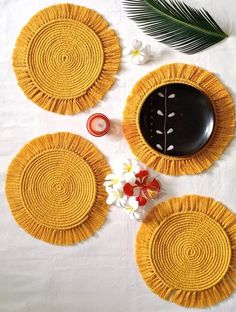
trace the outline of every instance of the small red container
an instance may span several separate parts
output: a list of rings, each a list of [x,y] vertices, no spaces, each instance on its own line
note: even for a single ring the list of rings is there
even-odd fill
[[[95,114],[91,115],[88,119],[86,124],[88,132],[92,135],[96,137],[100,137],[103,136],[109,131],[110,127],[110,121],[104,114],[98,113]]]

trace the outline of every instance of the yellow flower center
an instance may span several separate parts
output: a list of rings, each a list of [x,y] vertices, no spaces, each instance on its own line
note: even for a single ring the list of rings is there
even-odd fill
[[[133,56],[136,56],[140,55],[140,51],[138,50],[133,50],[132,52]]]
[[[149,189],[148,188],[147,193],[148,198],[153,199],[155,199],[157,196],[159,192],[157,190]]]
[[[128,172],[132,171],[132,165],[128,164],[124,165],[124,169],[127,173]]]
[[[117,191],[115,191],[115,194],[117,198],[120,198],[120,193]]]
[[[128,207],[127,210],[131,213],[133,213],[135,211],[134,208],[130,207]]]
[[[120,180],[118,179],[120,178],[117,178],[113,180],[113,184],[118,184]]]

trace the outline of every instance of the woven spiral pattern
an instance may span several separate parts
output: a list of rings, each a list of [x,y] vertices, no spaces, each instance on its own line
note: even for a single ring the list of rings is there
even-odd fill
[[[37,138],[30,142],[23,148],[12,162],[9,168],[6,183],[6,190],[11,209],[16,220],[25,230],[34,236],[51,243],[60,244],[71,244],[86,238],[95,232],[104,222],[108,207],[105,202],[106,196],[103,184],[106,175],[110,170],[103,155],[88,141],[78,136],[68,133],[57,133]]]
[[[120,63],[120,48],[118,39],[114,31],[110,29],[108,24],[101,15],[94,11],[84,7],[71,4],[59,4],[47,8],[37,13],[22,30],[17,40],[15,49],[13,55],[13,67],[17,77],[18,83],[23,90],[26,96],[44,109],[63,114],[73,114],[79,112],[95,105],[109,89],[114,82]]]
[[[29,71],[33,81],[37,87],[51,97],[62,99],[72,99],[83,95],[86,91],[97,79],[102,69],[104,59],[103,52],[103,48],[99,38],[94,31],[87,26],[77,21],[64,19],[66,20],[55,21],[48,23],[40,28],[38,32],[35,34],[30,43],[27,58],[27,62],[29,66]]]
[[[73,227],[79,225],[87,215],[92,206],[95,199],[96,191],[96,181],[92,170],[88,164],[82,158],[70,151],[60,150],[51,150],[42,153],[34,157],[27,165],[23,173],[20,188],[21,194],[25,209],[36,221],[45,226],[56,229],[60,228],[64,229]]]
[[[210,288],[220,281],[227,271],[231,257],[231,249],[228,237],[224,231],[217,222],[203,214],[195,212],[196,213],[182,213],[178,215],[174,215],[168,218],[161,224],[153,235],[151,242],[151,260],[156,271],[160,278],[165,281],[170,288],[194,291],[198,291]]]
[[[136,259],[141,274],[148,286],[157,294],[163,298],[187,307],[203,307],[212,305],[229,296],[236,287],[235,275],[236,263],[236,253],[235,249],[236,239],[236,216],[232,213],[220,203],[206,197],[192,195],[181,198],[174,198],[158,205],[147,215],[138,233],[136,241]]]

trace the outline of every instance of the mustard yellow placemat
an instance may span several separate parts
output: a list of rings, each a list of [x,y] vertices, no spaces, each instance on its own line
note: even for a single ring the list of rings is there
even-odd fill
[[[210,198],[193,195],[180,198],[174,198],[170,200],[159,204],[149,213],[141,226],[136,239],[136,260],[141,274],[146,284],[156,294],[165,299],[186,307],[203,307],[210,306],[229,296],[236,287],[236,248],[236,216],[232,213],[219,202],[217,202]]]
[[[109,28],[109,24],[103,17],[93,10],[84,7],[71,4],[59,4],[44,9],[31,18],[31,19],[22,30],[17,40],[13,58],[13,67],[20,86],[27,97],[43,108],[47,110],[63,114],[74,114],[95,105],[109,89],[114,82],[120,63],[120,48],[118,39],[114,31]]]
[[[159,172],[171,175],[196,174],[208,169],[221,155],[233,136],[235,123],[233,100],[227,90],[214,74],[193,65],[183,64],[169,64],[162,67],[146,75],[136,84],[128,98],[123,117],[124,134],[134,154],[143,162]]]
[[[104,222],[108,211],[108,207],[106,203],[106,193],[103,185],[105,177],[110,171],[109,167],[105,158],[97,148],[89,141],[75,134],[67,133],[58,133],[45,135],[32,140],[24,146],[12,161],[9,167],[6,180],[6,192],[10,207],[14,217],[18,224],[26,231],[37,238],[53,244],[66,245],[72,244],[85,239],[92,235]]]

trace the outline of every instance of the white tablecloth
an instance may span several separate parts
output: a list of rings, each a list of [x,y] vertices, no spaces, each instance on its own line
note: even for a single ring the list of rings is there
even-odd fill
[[[235,67],[236,49],[235,28],[236,4],[235,0],[205,0],[185,1],[188,3],[207,8],[226,30],[231,32],[231,38],[197,55],[189,56],[174,51],[143,34],[135,24],[126,17],[120,0],[79,0],[70,2],[95,9],[106,17],[117,31],[124,47],[136,38],[143,40],[145,44],[152,44],[159,53],[157,59],[144,66],[137,66],[123,62],[116,84],[104,98],[101,103],[91,110],[75,116],[64,116],[42,110],[26,98],[18,86],[11,65],[11,57],[16,38],[22,28],[33,14],[48,5],[64,2],[59,0],[0,0],[0,119],[0,175],[1,179],[0,198],[0,312],[109,312],[128,312],[185,311],[187,310],[165,301],[152,293],[145,285],[137,270],[134,257],[134,241],[140,223],[128,219],[121,209],[113,207],[103,228],[93,237],[81,244],[69,247],[54,246],[36,239],[27,234],[15,223],[7,203],[4,190],[5,176],[7,168],[11,160],[22,146],[31,139],[40,135],[60,131],[68,131],[82,135],[95,143],[108,158],[112,167],[122,159],[129,157],[131,153],[125,140],[122,135],[114,134],[99,138],[92,138],[86,130],[86,121],[89,115],[96,112],[103,112],[110,118],[117,121],[121,120],[126,98],[135,82],[145,74],[163,64],[173,62],[193,63],[213,72],[224,82],[234,96],[234,90],[236,83]],[[236,213],[236,192],[234,191],[236,182],[236,144],[235,139],[222,157],[211,169],[199,175],[192,176],[172,177],[161,175],[159,177],[167,192],[163,199],[191,193],[207,195],[221,201]],[[212,308],[212,311],[236,311],[236,293],[227,300]]]

